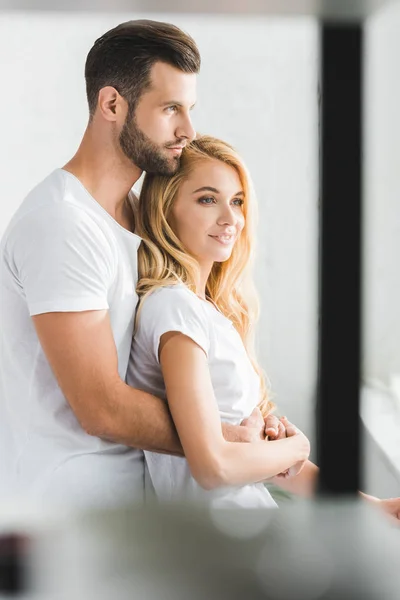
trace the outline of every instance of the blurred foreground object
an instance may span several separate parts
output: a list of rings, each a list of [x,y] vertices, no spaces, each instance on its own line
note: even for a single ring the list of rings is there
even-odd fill
[[[158,507],[66,516],[34,530],[26,571],[30,573],[29,587],[22,598],[46,600],[62,598],[77,600],[122,600],[135,598],[149,600],[252,599],[296,600],[373,599],[398,600],[400,585],[400,528],[392,527],[382,514],[365,503],[354,500],[346,502],[318,500],[314,502],[291,503],[278,510],[226,510],[212,511],[185,506]]]
[[[22,535],[5,533],[4,535],[0,535],[0,592],[14,597],[24,592],[26,588],[29,584],[26,580],[26,570],[29,559],[27,554],[29,547],[29,539]]]

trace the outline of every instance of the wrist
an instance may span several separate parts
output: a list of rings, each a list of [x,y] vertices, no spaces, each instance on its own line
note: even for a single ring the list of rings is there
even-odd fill
[[[298,458],[298,462],[302,462],[307,461],[310,453],[310,445],[309,441],[305,436],[301,434],[297,434],[297,435],[290,438],[296,440],[298,444],[298,452],[299,450]]]

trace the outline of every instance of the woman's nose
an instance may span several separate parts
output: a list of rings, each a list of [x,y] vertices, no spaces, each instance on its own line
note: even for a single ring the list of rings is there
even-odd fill
[[[222,210],[217,220],[217,223],[221,225],[235,225],[237,222],[237,217],[234,211],[231,207],[225,207],[223,211]]]

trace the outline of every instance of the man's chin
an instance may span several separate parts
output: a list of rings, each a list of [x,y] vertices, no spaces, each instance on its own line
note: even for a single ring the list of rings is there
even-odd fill
[[[159,156],[158,160],[154,161],[155,160],[150,161],[150,160],[137,161],[131,157],[130,158],[132,162],[135,166],[138,166],[141,170],[153,175],[172,176],[179,170],[180,164],[180,156],[173,157],[169,157],[163,156],[164,157]]]
[[[165,176],[172,176],[176,174],[180,167],[180,157],[175,157],[171,159],[167,161],[166,160],[165,167],[162,173],[159,173]]]

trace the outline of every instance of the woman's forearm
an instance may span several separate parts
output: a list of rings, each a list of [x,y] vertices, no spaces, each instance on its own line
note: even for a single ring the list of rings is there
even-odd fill
[[[277,476],[272,478],[272,483],[285,490],[291,493],[309,498],[314,496],[318,482],[319,469],[315,464],[308,460],[307,460],[302,470],[298,475],[291,477],[283,477]],[[275,441],[270,443],[272,444],[276,443]]]
[[[300,433],[299,435],[277,441],[273,443],[265,442],[250,444],[238,444],[227,442],[223,442],[218,449],[214,449],[208,453],[208,460],[203,457],[196,461],[197,465],[192,462],[192,473],[199,483],[208,489],[228,485],[244,485],[265,480],[289,468],[298,461],[304,460],[308,457],[309,449],[309,441]]]

